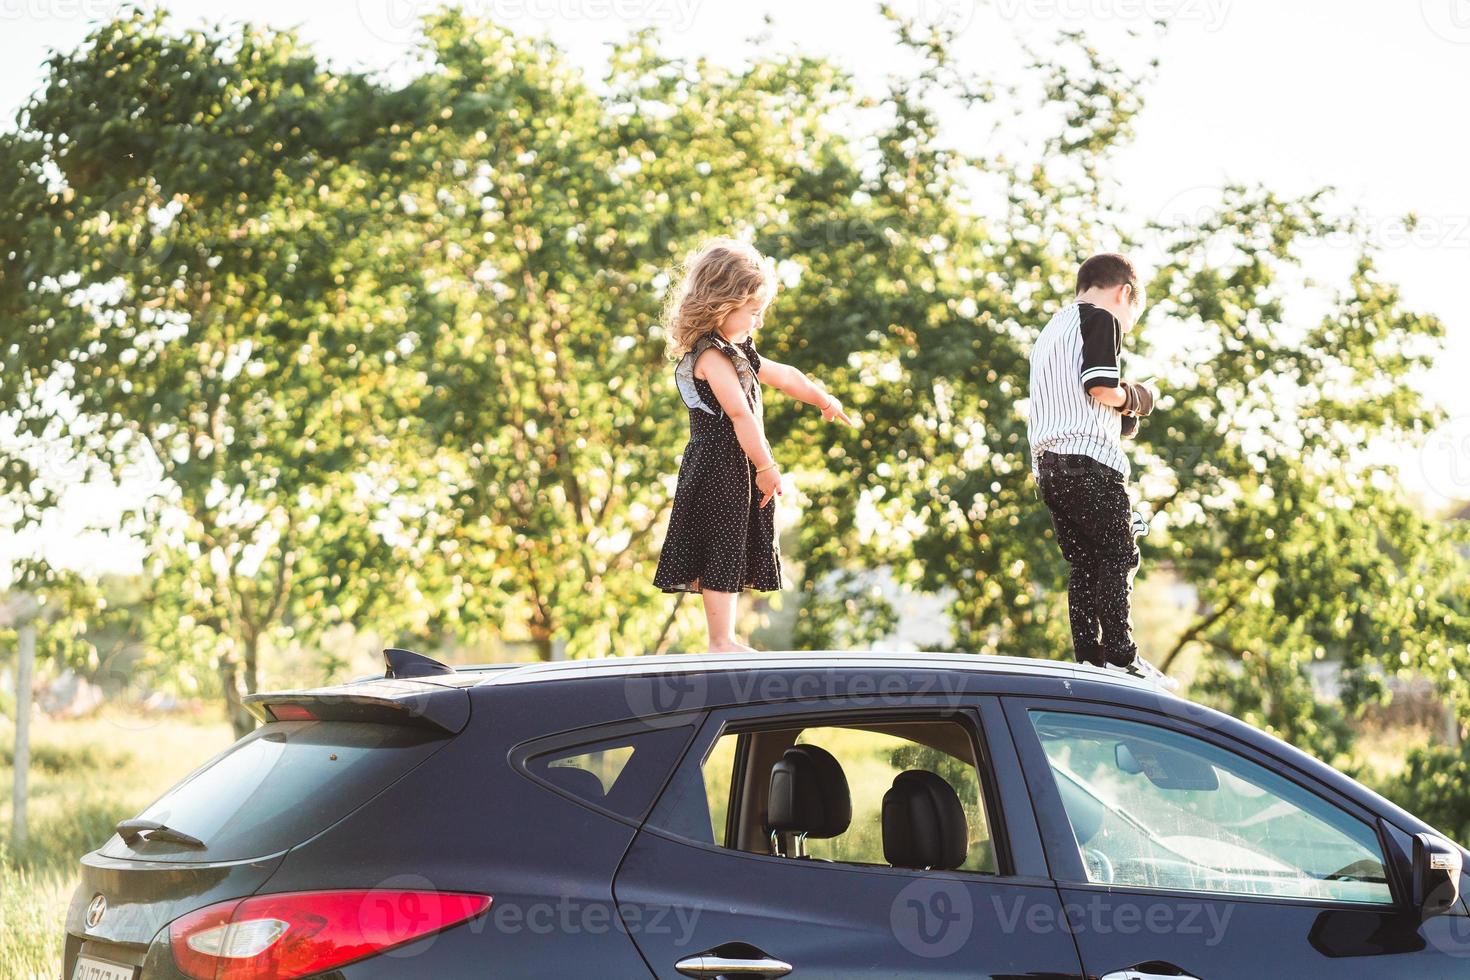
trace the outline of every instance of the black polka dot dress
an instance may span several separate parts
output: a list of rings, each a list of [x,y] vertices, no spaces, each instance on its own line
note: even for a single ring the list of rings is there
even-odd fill
[[[755,482],[755,468],[739,444],[730,418],[724,413],[707,381],[693,377],[694,361],[712,345],[731,358],[747,400],[759,421],[764,415],[758,373],[761,361],[750,338],[736,346],[715,335],[700,339],[680,361],[675,371],[676,384],[689,412],[690,437],[681,460],[672,511],[654,579],[655,586],[668,593],[702,591],[739,592],[744,590],[775,591],[781,588],[781,564],[774,526],[775,502],[759,508],[760,495]]]

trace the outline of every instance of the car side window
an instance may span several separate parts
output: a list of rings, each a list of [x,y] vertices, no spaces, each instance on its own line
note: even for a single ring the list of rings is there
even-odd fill
[[[820,832],[803,835],[800,857],[821,862],[891,866],[884,839],[884,798],[892,809],[901,805],[892,791],[901,773],[930,773],[922,779],[963,817],[954,819],[956,846],[964,851],[949,863],[954,870],[995,874],[997,863],[973,739],[965,725],[945,720],[799,726],[786,722],[768,728],[722,733],[699,764],[698,778],[676,782],[656,808],[649,822],[692,839],[754,853],[790,853],[769,828],[773,769],[792,747],[811,746],[834,761],[846,784],[850,818],[839,834]],[[834,794],[832,781],[824,781],[816,794]],[[900,833],[890,812],[889,836]]]
[[[1100,716],[1036,710],[1029,715],[1048,760],[1090,882],[1122,886],[1385,904],[1392,901],[1381,844],[1372,827],[1308,790],[1239,755],[1205,741],[1159,726]]]
[[[522,766],[527,773],[566,794],[624,816],[639,817],[644,813],[692,733],[692,727],[682,726],[622,735],[597,741],[532,752]]]

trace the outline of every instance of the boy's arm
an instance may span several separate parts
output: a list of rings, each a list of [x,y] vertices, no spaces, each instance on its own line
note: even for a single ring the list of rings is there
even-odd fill
[[[1126,402],[1126,390],[1120,386],[1120,373],[1117,353],[1120,330],[1115,317],[1104,309],[1084,306],[1080,327],[1082,336],[1082,355],[1080,382],[1087,393],[1096,401],[1111,408],[1121,408]]]
[[[1121,344],[1121,331],[1114,316],[1101,308],[1089,307],[1084,310],[1081,326],[1083,351],[1080,379],[1084,389],[1095,401],[1129,415],[1146,416],[1151,412],[1158,393],[1148,384],[1121,381],[1118,354]]]

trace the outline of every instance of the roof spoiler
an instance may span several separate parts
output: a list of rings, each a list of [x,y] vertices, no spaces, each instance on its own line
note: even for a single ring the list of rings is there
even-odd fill
[[[310,720],[354,721],[420,727],[446,734],[457,734],[466,726],[470,712],[470,695],[463,687],[452,687],[421,680],[394,678],[390,676],[329,687],[250,694],[242,699],[243,706],[262,723]]]

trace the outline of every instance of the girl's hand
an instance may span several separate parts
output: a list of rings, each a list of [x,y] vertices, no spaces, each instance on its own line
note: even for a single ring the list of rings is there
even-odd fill
[[[777,496],[782,495],[780,471],[777,467],[773,466],[755,474],[756,487],[764,494],[758,505],[762,508],[766,506]]]
[[[824,420],[830,422],[838,419],[850,427],[857,427],[853,421],[844,410],[840,401],[834,396],[828,394],[828,400],[822,408],[822,416]]]

